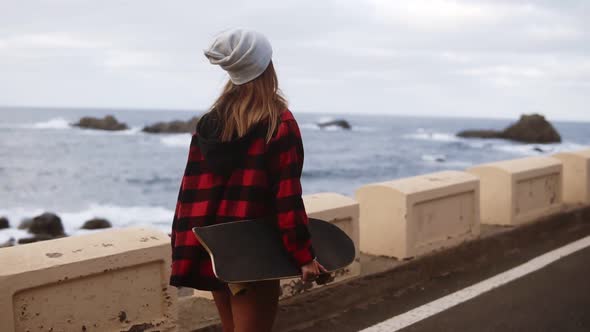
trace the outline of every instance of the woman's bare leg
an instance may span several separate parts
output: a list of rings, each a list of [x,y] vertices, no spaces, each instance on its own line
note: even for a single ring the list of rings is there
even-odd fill
[[[232,312],[231,303],[230,299],[231,295],[229,289],[225,289],[220,291],[211,291],[222,323],[223,332],[233,332],[234,328]]]
[[[272,280],[270,281],[262,281],[254,283],[253,287],[249,287],[245,292],[231,297],[231,305],[234,322],[235,332],[267,332],[272,330],[276,315],[278,306],[278,300],[280,293],[280,287],[279,280]]]

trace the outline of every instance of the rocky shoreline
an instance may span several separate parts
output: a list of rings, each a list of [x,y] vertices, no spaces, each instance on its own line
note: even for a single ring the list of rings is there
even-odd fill
[[[47,240],[70,236],[65,233],[61,218],[55,214],[50,212],[46,212],[40,215],[22,220],[17,229],[27,230],[31,237],[21,238],[17,241],[12,237],[4,243],[0,243],[0,248],[4,247],[13,246],[17,244],[24,244]],[[80,229],[92,230],[97,229],[111,228],[112,224],[108,220],[101,218],[94,218],[84,222]],[[10,223],[7,217],[0,217],[0,229],[10,228]]]
[[[199,116],[194,116],[187,120],[183,120],[163,121],[144,126],[141,130],[142,132],[152,134],[167,134],[194,133],[198,122],[200,118]],[[89,117],[83,117],[76,123],[71,124],[71,126],[87,129],[114,131],[126,130],[130,127],[125,123],[119,121],[112,115],[107,115],[103,118]],[[321,129],[325,129],[331,127],[338,127],[342,129],[349,130],[353,127],[351,125],[346,119],[335,119],[331,120],[316,122],[316,125]]]
[[[163,133],[192,133],[196,130],[196,126],[200,118],[201,117],[196,116],[186,121],[178,120],[167,122],[158,122],[151,125],[145,126],[141,131],[148,133],[156,133],[154,134]]]
[[[157,122],[153,124],[144,126],[142,132],[153,134],[166,133],[171,133],[175,134],[180,133],[192,133],[196,130],[196,126],[200,118],[199,116],[195,116],[185,121],[183,120],[176,120],[165,122]],[[110,131],[115,131],[128,130],[129,126],[125,123],[119,121],[112,115],[107,115],[102,118],[92,117],[82,117],[78,122],[69,124],[72,126],[86,129],[90,129]]]
[[[81,118],[77,123],[72,124],[72,126],[79,127],[85,129],[94,129],[112,131],[117,131],[130,129],[127,124],[119,122],[114,116],[110,115],[106,115],[104,118],[86,117]]]
[[[321,129],[327,128],[333,126],[338,127],[342,129],[349,130],[352,128],[350,124],[347,120],[343,119],[335,119],[333,120],[325,121],[321,122],[317,122],[316,125]]]
[[[553,126],[552,124],[547,121],[543,115],[536,114],[523,114],[517,122],[512,124],[503,130],[499,131],[486,129],[466,130],[460,132],[455,135],[465,138],[499,138],[528,143],[557,143],[561,142],[561,136]]]

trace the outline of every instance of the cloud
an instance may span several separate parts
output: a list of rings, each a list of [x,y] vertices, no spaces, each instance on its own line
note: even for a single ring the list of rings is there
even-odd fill
[[[512,88],[526,83],[527,80],[537,80],[544,79],[547,75],[547,73],[538,67],[524,66],[500,65],[493,66],[487,66],[464,69],[459,72],[461,74],[477,78],[478,80],[490,82],[491,84],[501,88]]]
[[[0,31],[0,104],[65,106],[180,108],[205,109],[219,92],[227,76],[221,69],[208,63],[202,53],[217,32],[232,26],[250,27],[264,32],[273,43],[273,56],[282,86],[295,110],[330,112],[364,112],[414,114],[455,114],[514,117],[524,110],[535,108],[548,114],[560,116],[564,99],[568,102],[568,114],[587,118],[587,97],[590,93],[590,23],[586,18],[590,3],[582,1],[514,0],[419,0],[397,1],[375,0],[312,0],[199,2],[180,0],[173,6],[157,0],[103,1],[22,1],[0,3],[4,23]]]
[[[471,24],[480,25],[494,23],[513,17],[520,17],[540,14],[543,12],[532,4],[490,2],[445,0],[419,0],[405,1],[371,0],[370,2],[374,5],[376,16],[384,20],[394,23],[402,23],[411,27],[427,29],[434,29],[459,28]]]
[[[5,48],[25,48],[29,49],[32,48],[37,49],[41,48],[48,49],[92,49],[105,47],[106,43],[83,39],[68,33],[38,33],[36,34],[27,34],[12,36],[0,41],[0,43]]]
[[[532,38],[537,40],[546,41],[574,41],[579,39],[583,37],[583,33],[578,29],[564,24],[547,26],[545,25],[535,25],[530,26],[525,29],[525,33]]]
[[[136,67],[160,67],[166,64],[164,57],[156,52],[128,49],[112,42],[94,40],[77,35],[62,32],[60,33],[49,33],[27,34],[11,36],[0,41],[0,46],[3,50],[5,61],[11,56],[12,59],[11,63],[14,63],[14,59],[36,58],[34,59],[66,58],[79,57],[88,59],[88,64],[92,64],[106,67],[110,69],[120,69]]]
[[[524,67],[517,66],[501,65],[496,66],[480,67],[475,68],[466,69],[462,71],[463,74],[475,76],[509,76],[517,78],[523,78],[527,79],[530,78],[537,79],[546,76],[546,73],[538,67],[522,66]]]
[[[158,56],[152,53],[147,52],[124,50],[118,49],[120,50],[109,50],[105,52],[104,65],[111,68],[138,67],[148,67],[152,66],[156,67],[164,64],[162,59]]]

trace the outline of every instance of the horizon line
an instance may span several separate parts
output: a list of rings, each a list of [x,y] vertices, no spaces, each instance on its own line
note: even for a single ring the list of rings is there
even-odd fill
[[[521,115],[528,114],[539,114],[545,116],[544,114],[539,112],[521,113],[516,117],[497,116],[499,117],[481,116],[455,115],[414,114],[391,113],[353,112],[343,112],[325,111],[321,112],[308,110],[297,110],[296,112],[308,114],[314,114],[323,115],[327,114],[361,116],[385,116],[398,117],[421,118],[452,118],[475,119],[500,120],[512,120],[517,121]],[[0,110],[5,109],[20,109],[57,110],[61,109],[66,110],[111,110],[127,112],[130,111],[145,111],[150,112],[161,111],[184,112],[197,112],[202,113],[207,111],[203,109],[173,108],[157,108],[113,107],[79,106],[43,106],[21,105],[0,105]],[[553,118],[547,121],[569,122],[579,122],[590,123],[590,118],[584,119],[560,118]]]

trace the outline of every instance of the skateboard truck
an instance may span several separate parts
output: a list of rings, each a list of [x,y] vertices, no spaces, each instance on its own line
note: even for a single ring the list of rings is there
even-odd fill
[[[333,274],[328,272],[323,272],[325,273],[320,273],[314,281],[319,285],[323,285],[328,283],[334,281],[334,276]]]

